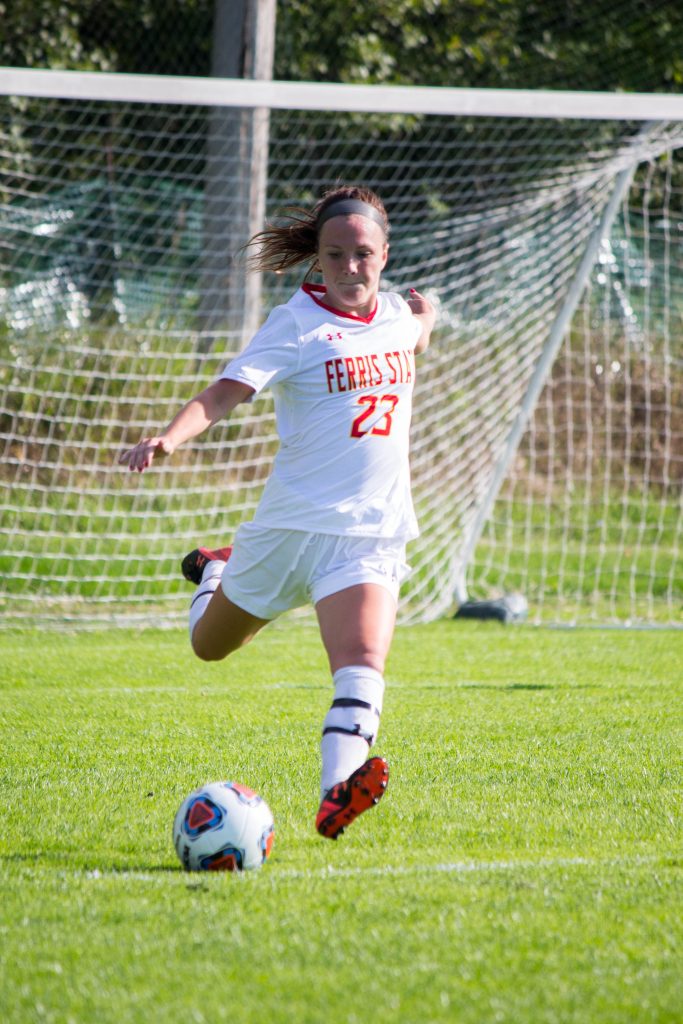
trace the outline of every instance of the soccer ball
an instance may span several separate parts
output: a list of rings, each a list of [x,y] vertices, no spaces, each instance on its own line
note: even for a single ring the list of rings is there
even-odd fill
[[[174,846],[185,870],[234,871],[250,870],[261,867],[271,853],[274,837],[274,825],[272,813],[264,800],[252,790],[236,782],[227,781],[210,783],[195,790],[183,801],[176,814],[173,829]]]

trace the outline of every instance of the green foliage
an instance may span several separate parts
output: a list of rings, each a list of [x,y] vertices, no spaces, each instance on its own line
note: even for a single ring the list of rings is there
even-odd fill
[[[213,6],[210,0],[87,0],[4,0],[0,5],[0,65],[167,74],[208,74],[210,65]]]
[[[683,27],[683,12],[679,4],[670,0],[645,5],[635,0],[599,0],[588,7],[580,3],[516,2],[512,0],[485,0],[466,4],[453,0],[380,0],[357,6],[340,5],[336,0],[322,0],[314,5],[306,0],[292,0],[278,5],[278,41],[275,77],[299,79],[382,82],[479,87],[665,91],[677,89],[683,81],[683,61],[678,43]]]
[[[677,0],[597,0],[588,7],[577,0],[549,3],[544,0],[480,0],[464,4],[458,0],[374,0],[361,4],[342,4],[335,0],[282,0],[277,4],[275,76],[279,78],[362,82],[395,82],[457,86],[659,91],[676,91],[683,83],[683,62],[679,43],[683,29],[683,11]],[[23,66],[108,70],[142,73],[205,75],[210,71],[214,0],[81,0],[77,3],[66,0],[4,0],[0,5],[0,64]]]
[[[681,858],[680,770],[683,634],[537,631],[445,622],[398,632],[387,672],[388,688],[378,750],[389,758],[393,772],[386,798],[334,844],[315,836],[319,728],[331,695],[327,669],[316,629],[288,620],[222,665],[204,665],[191,657],[184,633],[156,631],[135,635],[26,632],[0,635],[0,744],[0,794],[5,812],[0,844],[0,999],[5,1024],[169,1024],[173,1021],[296,1024],[357,1024],[370,1016],[384,1024],[499,1024],[676,1023],[683,1000],[679,963]],[[260,871],[243,877],[185,875],[171,846],[171,822],[182,797],[199,783],[228,776],[252,784],[268,799],[276,817],[273,859]]]
[[[75,5],[64,0],[3,0],[0,4],[0,64],[9,66],[44,67],[65,67],[87,69],[91,56],[83,53],[80,37],[80,17]]]

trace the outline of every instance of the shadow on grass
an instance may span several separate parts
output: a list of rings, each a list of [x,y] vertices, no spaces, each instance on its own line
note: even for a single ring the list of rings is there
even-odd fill
[[[459,688],[471,690],[470,689],[498,691],[532,690],[550,690],[559,688],[554,684],[515,683],[505,684],[467,683],[459,684]]]
[[[587,684],[572,684],[571,686],[554,684],[527,683],[492,684],[480,683],[461,683],[458,688],[465,689],[474,689],[498,691],[536,691],[562,689],[569,689],[573,690],[594,688]]]
[[[153,864],[105,863],[75,863],[77,858],[68,854],[37,850],[29,853],[19,852],[8,854],[0,854],[0,864],[10,865],[14,864],[27,865],[35,867],[48,866],[52,868],[59,867],[84,873],[93,877],[105,877],[110,876],[142,873],[157,874],[185,874],[181,865]]]

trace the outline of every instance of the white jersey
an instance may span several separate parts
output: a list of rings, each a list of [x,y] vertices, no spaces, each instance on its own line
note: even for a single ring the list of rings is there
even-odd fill
[[[324,286],[304,284],[285,305],[277,306],[243,352],[230,362],[220,376],[242,382],[258,392],[269,385],[273,392],[280,447],[253,521],[264,526],[342,535],[358,535],[409,539],[419,534],[410,492],[409,437],[415,369],[414,350],[422,328],[405,301],[396,293],[380,292],[375,312],[364,319],[326,306]]]

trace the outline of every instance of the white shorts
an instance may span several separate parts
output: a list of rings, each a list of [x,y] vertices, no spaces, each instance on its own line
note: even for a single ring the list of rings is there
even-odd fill
[[[310,603],[315,604],[324,598],[354,585],[371,582],[384,586],[397,601],[401,583],[411,571],[405,560],[405,543],[378,537],[351,537],[269,528],[247,523],[238,527],[233,544],[233,551],[224,569],[221,582],[224,593],[232,602],[258,618],[272,620],[285,611]]]

